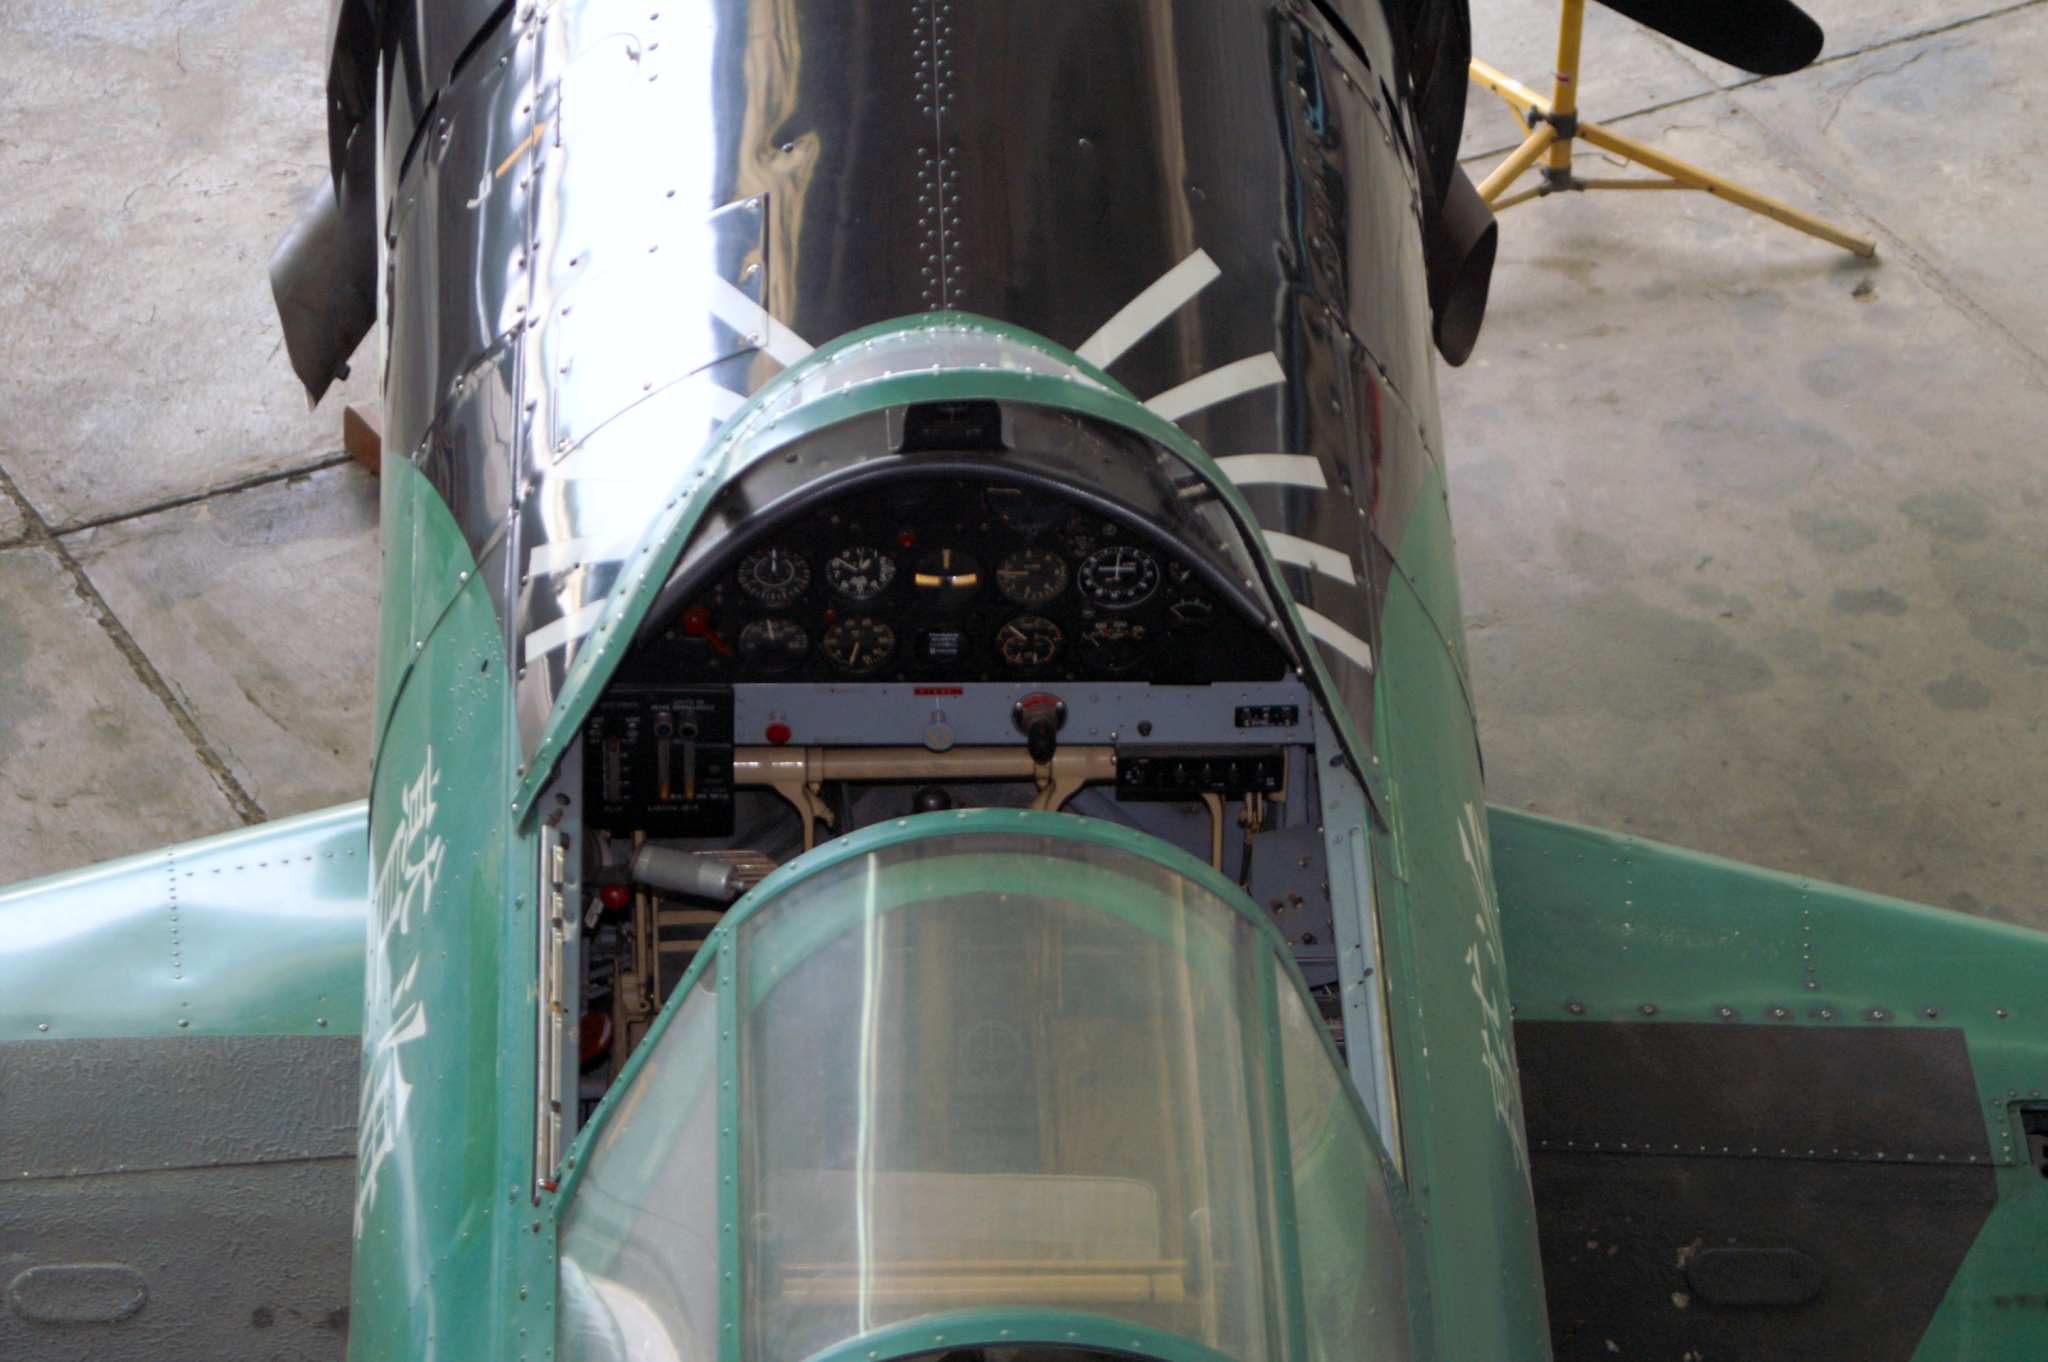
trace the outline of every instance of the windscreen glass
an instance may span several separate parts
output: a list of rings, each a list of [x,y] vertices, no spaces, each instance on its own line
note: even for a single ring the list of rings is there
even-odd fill
[[[1042,832],[938,831],[957,815],[927,815],[935,834],[885,842],[769,891],[723,940],[598,1133],[562,1229],[562,1357],[569,1362],[799,1362],[899,1324],[934,1317],[1083,1317],[1144,1325],[1240,1362],[1277,1362],[1302,1330],[1315,1358],[1353,1355],[1370,1338],[1374,1356],[1406,1356],[1395,1231],[1372,1145],[1295,984],[1252,919],[1192,873],[1117,843]],[[1284,1228],[1279,1191],[1301,1166],[1301,1231],[1327,1260],[1308,1273],[1307,1322],[1299,1289],[1302,1247]],[[1025,813],[1019,822],[1045,829],[1074,821]]]
[[[829,1344],[906,1318],[964,1307],[1054,1306],[1117,1316],[1194,1338],[1245,1362],[1266,1359],[1271,1295],[1259,1228],[1265,1182],[1255,1130],[1261,1047],[1248,1045],[1257,1005],[1252,928],[1211,894],[1148,862],[1099,848],[976,837],[904,844],[807,882],[743,929],[744,1178],[752,1194],[745,1259],[748,1358],[804,1358]]]

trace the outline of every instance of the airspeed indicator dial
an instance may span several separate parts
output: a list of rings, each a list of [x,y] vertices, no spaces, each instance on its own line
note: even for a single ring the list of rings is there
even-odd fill
[[[1014,603],[1025,605],[1044,605],[1060,595],[1067,583],[1068,571],[1065,561],[1057,554],[1046,549],[1033,547],[1019,550],[1003,560],[996,570],[997,585],[1003,595]]]
[[[1160,583],[1161,572],[1158,560],[1149,551],[1129,545],[1111,545],[1095,550],[1081,564],[1078,579],[1080,590],[1089,601],[1108,609],[1127,609],[1143,603],[1155,593]]]
[[[888,664],[893,657],[896,645],[895,633],[888,624],[871,616],[860,615],[846,618],[833,625],[824,636],[821,647],[827,658],[842,671],[854,675],[867,675],[879,670]]]
[[[781,547],[759,549],[742,560],[737,571],[738,584],[748,596],[768,606],[784,607],[796,601],[810,585],[811,569],[803,558]]]
[[[848,547],[833,555],[826,564],[826,579],[832,590],[847,599],[859,602],[870,601],[881,595],[893,582],[896,570],[895,561],[875,547],[858,545]]]

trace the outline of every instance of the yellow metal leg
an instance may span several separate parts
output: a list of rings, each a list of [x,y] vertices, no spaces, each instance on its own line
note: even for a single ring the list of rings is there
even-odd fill
[[[1498,95],[1520,116],[1533,109],[1539,112],[1549,112],[1550,103],[1548,99],[1481,59],[1474,58],[1469,62],[1468,73],[1473,83]]]
[[[1562,0],[1556,66],[1553,75],[1553,91],[1550,113],[1568,121],[1576,112],[1576,83],[1579,72],[1581,41],[1585,0]],[[1559,174],[1569,173],[1571,165],[1571,139],[1566,137],[1555,140],[1549,149],[1548,167]]]
[[[1555,140],[1556,130],[1547,122],[1536,126],[1520,146],[1506,157],[1478,186],[1481,199],[1491,206],[1507,187],[1534,163]]]
[[[1790,227],[1836,245],[1860,257],[1869,258],[1877,253],[1874,242],[1681,160],[1666,155],[1641,142],[1594,123],[1581,122],[1577,134],[1591,144],[1618,155],[1690,187],[1696,188]]]

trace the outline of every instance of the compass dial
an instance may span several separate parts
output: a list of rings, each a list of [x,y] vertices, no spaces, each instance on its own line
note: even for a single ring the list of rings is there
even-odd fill
[[[897,638],[889,625],[871,616],[851,616],[833,625],[824,636],[821,647],[827,658],[842,671],[854,675],[867,675],[884,668],[894,656]]]
[[[748,596],[766,605],[777,607],[787,606],[797,600],[810,585],[811,569],[803,558],[783,548],[771,547],[756,551],[742,560],[737,571],[738,584]]]
[[[1143,603],[1157,591],[1162,576],[1158,560],[1147,550],[1127,545],[1111,545],[1096,550],[1082,562],[1078,579],[1080,590],[1089,601],[1108,609],[1127,609]]]
[[[1068,570],[1065,561],[1057,554],[1047,549],[1030,547],[1011,554],[998,565],[995,573],[999,591],[1010,600],[1021,605],[1044,605],[1059,596],[1067,584]]]
[[[867,602],[882,595],[895,579],[896,565],[890,556],[871,546],[858,545],[846,547],[827,561],[825,572],[828,584],[832,590],[847,599],[858,602]]]
[[[996,637],[998,650],[1004,662],[1011,667],[1022,669],[1043,667],[1051,663],[1058,655],[1063,639],[1061,631],[1053,621],[1034,615],[1021,615],[999,628]]]

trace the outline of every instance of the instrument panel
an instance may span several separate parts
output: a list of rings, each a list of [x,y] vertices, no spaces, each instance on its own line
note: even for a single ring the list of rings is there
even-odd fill
[[[708,679],[765,682],[1134,678],[1174,685],[1274,679],[1287,673],[1287,656],[1263,631],[1220,597],[1187,556],[1158,535],[1048,491],[960,478],[930,478],[873,484],[841,495],[750,541],[649,642],[650,661]]]

